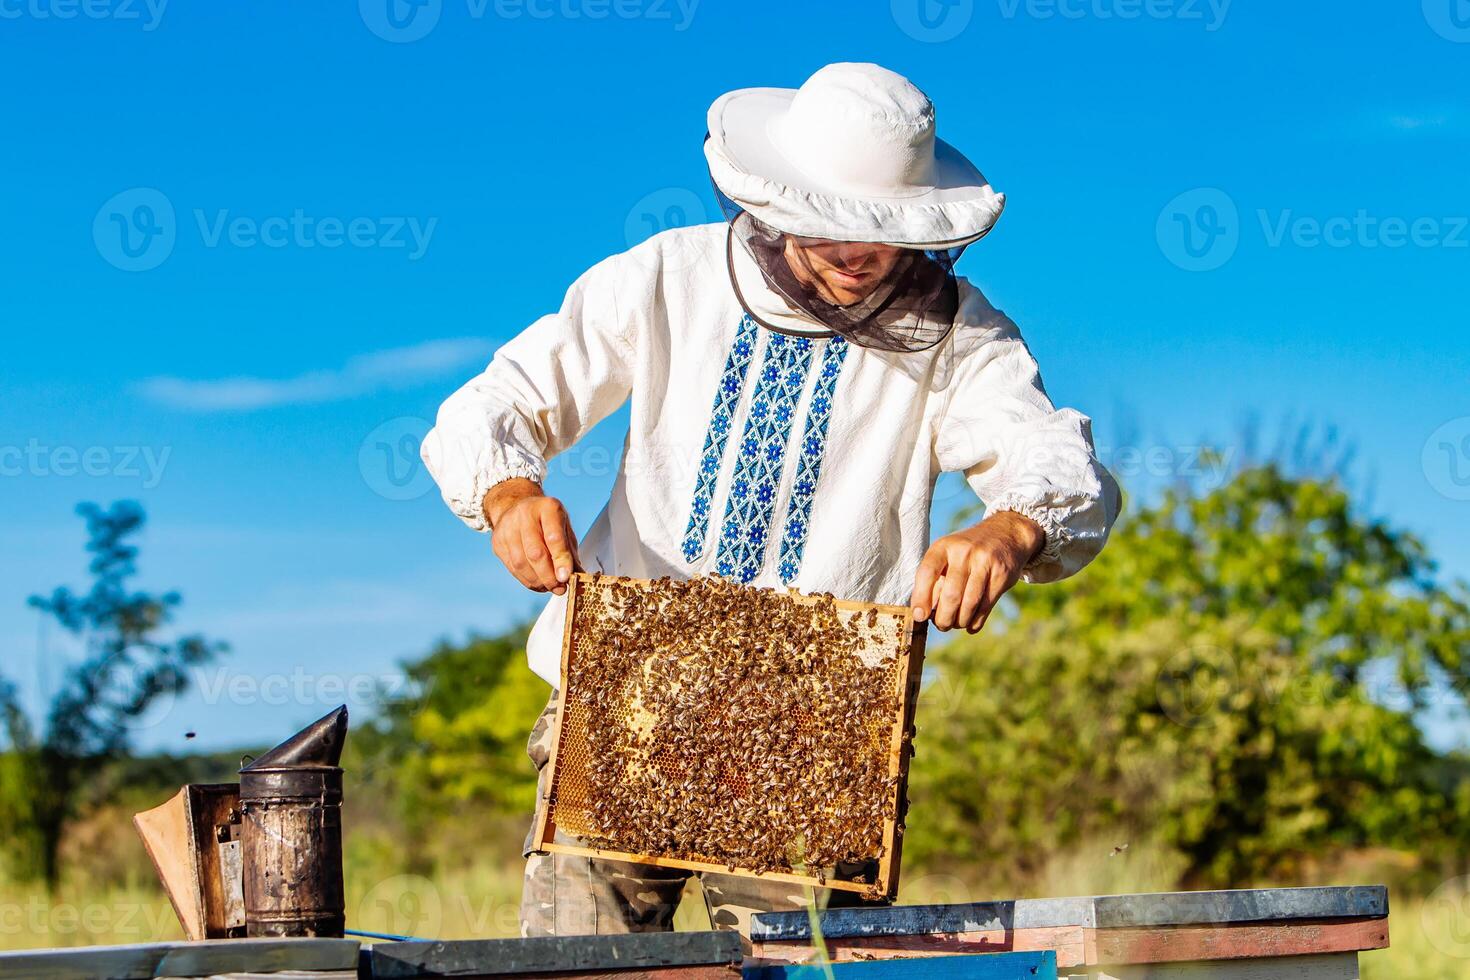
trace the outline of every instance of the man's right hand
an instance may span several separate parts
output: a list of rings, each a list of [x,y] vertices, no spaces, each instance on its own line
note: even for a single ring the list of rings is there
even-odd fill
[[[576,541],[566,509],[558,499],[544,495],[540,485],[525,478],[513,478],[490,488],[482,502],[482,510],[491,528],[493,551],[518,580],[533,591],[563,594],[572,571],[582,570],[576,553]]]

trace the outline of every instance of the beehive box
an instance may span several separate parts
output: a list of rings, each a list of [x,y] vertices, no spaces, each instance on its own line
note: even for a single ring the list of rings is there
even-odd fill
[[[569,583],[561,672],[561,698],[535,838],[539,850],[768,878],[892,898],[896,893],[914,710],[921,670],[924,630],[908,609],[746,587],[710,577],[672,583],[580,574]]]
[[[928,957],[988,959],[993,952],[1053,951],[1062,977],[1087,980],[1123,977],[1156,980],[1255,980],[1290,977],[1296,980],[1357,980],[1359,952],[1389,947],[1388,892],[1381,884],[1024,899],[947,905],[830,909],[811,917],[804,911],[755,914],[750,926],[751,959],[768,964],[816,964],[824,958],[836,961],[923,963]]]

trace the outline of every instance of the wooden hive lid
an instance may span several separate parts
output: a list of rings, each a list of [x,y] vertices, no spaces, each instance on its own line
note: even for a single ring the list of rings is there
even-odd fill
[[[127,980],[164,977],[267,976],[274,974],[328,978],[356,978],[360,946],[356,940],[327,938],[294,939],[243,939],[197,942],[174,942],[0,952],[0,980],[49,980],[53,978],[106,977]]]
[[[607,970],[647,970],[665,967],[722,966],[741,962],[742,953],[739,935],[729,932],[663,933],[453,941],[417,941],[382,943],[370,947],[369,958],[372,978],[413,978],[435,976],[524,975]]]
[[[990,929],[1045,928],[1071,926],[1094,929],[1264,922],[1342,918],[1380,918],[1388,915],[1387,888],[1381,885],[1339,886],[1181,892],[1001,901],[955,904],[836,909],[823,912],[818,919],[822,933],[827,939],[863,937],[975,932]],[[805,911],[756,914],[752,919],[751,938],[757,941],[801,941],[812,939],[811,920]]]

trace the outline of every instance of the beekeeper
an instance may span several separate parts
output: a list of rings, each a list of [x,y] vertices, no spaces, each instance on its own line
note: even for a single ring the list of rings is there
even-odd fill
[[[938,629],[980,630],[999,598],[1020,579],[1045,584],[1075,573],[1100,552],[1119,508],[1118,488],[1094,455],[1088,418],[1052,404],[1018,328],[953,268],[964,248],[988,234],[1005,204],[970,160],[936,137],[934,106],[909,80],[874,64],[830,64],[797,89],[747,88],[719,97],[709,110],[705,155],[726,222],[670,230],[594,266],[572,285],[559,311],[540,319],[499,349],[487,369],[447,399],[422,451],[450,509],[474,530],[490,532],[494,553],[526,588],[551,594],[526,643],[530,667],[557,683],[568,577],[579,567],[636,577],[720,575],[742,583],[911,606]],[[578,934],[667,928],[688,872],[559,855],[530,855],[522,913],[525,934]],[[629,432],[610,500],[580,542],[564,505],[542,489],[548,461],[625,403],[631,403]],[[797,907],[803,898],[793,887],[707,874],[704,888],[716,926],[741,927],[753,910]],[[986,506],[983,521],[931,540],[930,509],[936,478],[959,471]],[[544,767],[551,707],[532,736],[531,757]]]

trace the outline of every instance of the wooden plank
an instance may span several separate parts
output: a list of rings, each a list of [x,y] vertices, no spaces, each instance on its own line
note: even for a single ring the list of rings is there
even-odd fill
[[[0,952],[0,980],[57,980],[87,977],[108,977],[117,980],[143,980],[158,977],[210,977],[222,974],[268,975],[314,971],[356,976],[360,946],[354,939],[238,939],[200,942],[181,942],[83,947],[12,952]]]
[[[380,943],[371,947],[368,956],[373,978],[407,978],[411,977],[576,974],[714,966],[738,964],[742,957],[740,938],[734,932],[711,931],[687,933],[659,933],[436,942],[419,941]]]
[[[1096,930],[1075,926],[982,930],[959,933],[825,937],[827,954],[832,960],[948,955],[1048,949],[1056,950],[1060,967],[1094,964],[1133,964],[1290,956],[1387,948],[1389,941],[1387,919],[1346,919],[1300,922],[1157,927],[1117,930]],[[793,963],[809,962],[818,955],[810,940],[766,940],[753,943],[753,954],[763,959]]]
[[[537,802],[535,839],[538,851],[546,851],[554,842],[556,828],[550,814],[550,795],[554,789],[558,753],[561,742],[562,726],[564,713],[560,705],[568,689],[568,679],[575,601],[581,579],[579,574],[574,574],[569,577],[565,594],[562,652],[559,673],[558,708],[554,715],[551,745],[545,770],[546,777],[544,793]]]
[[[830,939],[825,942],[828,959],[837,962],[1051,950],[1056,953],[1058,967],[1071,967],[1085,964],[1084,930],[1077,925],[1028,929],[889,936],[872,936]],[[811,962],[818,958],[818,949],[810,942],[777,942],[753,943],[752,956],[768,961],[796,964]]]
[[[830,976],[836,980],[920,980],[924,978],[947,978],[951,980],[1055,980],[1058,976],[1055,954],[1050,952],[1030,952],[969,956],[959,956],[798,965],[780,964],[748,965],[743,972],[744,980],[821,980]]]
[[[1059,970],[1059,980],[1359,980],[1360,976],[1357,954],[1346,953],[1243,960],[1082,968],[1078,971]]]
[[[593,857],[642,865],[729,874],[737,874],[742,877],[782,882],[857,893],[868,893],[874,886],[830,878],[820,885],[815,877],[785,872],[754,872],[737,867],[732,871],[728,865],[684,859],[675,859],[652,855],[643,855],[553,842],[543,843],[539,850],[546,852]]]
[[[1178,925],[1384,917],[1389,913],[1385,886],[1351,886],[1347,887],[1238,890],[1000,901],[942,905],[853,908],[824,911],[819,918],[822,932],[828,939],[878,935],[957,934],[1005,929],[1036,928],[1071,925],[1093,928]],[[810,919],[804,911],[760,914],[753,918],[751,938],[757,941],[809,940],[812,934]]]
[[[912,607],[844,599],[834,597],[833,602],[837,610],[850,612],[857,611],[865,612],[870,609],[874,609],[883,614],[901,617],[912,614]],[[803,604],[814,605],[824,600],[817,595],[782,590],[783,595]],[[654,586],[658,584],[658,579],[643,578],[628,576],[613,576],[609,574],[607,578],[616,578],[620,581],[639,586]],[[581,577],[590,581],[595,577],[592,573],[581,572],[573,574],[573,578]],[[749,586],[753,588],[768,588],[770,587]]]
[[[1389,946],[1388,919],[1376,918],[1284,923],[1245,923],[1230,925],[1197,925],[1094,930],[1095,951],[1091,951],[1088,962],[1098,964],[1138,964],[1278,957],[1381,949]]]
[[[1084,925],[1090,914],[1091,898],[1000,901],[955,904],[849,908],[825,910],[818,917],[822,933],[827,939],[884,936],[982,933],[1018,929]],[[809,941],[813,935],[810,918],[805,911],[759,913],[752,918],[751,937],[753,941]]]
[[[1101,896],[1092,899],[1092,920],[1082,924],[1101,929],[1142,926],[1239,923],[1307,919],[1386,917],[1389,911],[1386,885],[1368,886],[1275,888]]]
[[[458,975],[459,980],[515,980],[519,978],[533,978],[537,980],[738,980],[741,976],[740,967],[736,964],[725,965],[679,966],[587,971],[560,971],[549,973],[494,973]],[[439,974],[423,974],[425,979]]]
[[[882,895],[893,897],[898,893],[903,833],[907,814],[908,769],[905,753],[909,751],[915,731],[915,716],[921,682],[927,624],[914,622],[911,608],[905,608],[904,625],[909,637],[897,673],[895,697],[902,706],[899,722],[892,735],[889,777],[897,780],[895,815],[884,822],[883,848],[875,884]]]
[[[821,912],[818,919],[828,955],[835,960],[986,953],[998,950],[1056,949],[1059,965],[1135,964],[1312,955],[1385,948],[1389,943],[1386,890],[1377,885],[1350,888],[1249,890],[919,906],[841,909]],[[750,930],[756,956],[796,964],[814,958],[811,920],[805,911],[756,914]],[[1097,920],[1108,922],[1183,920],[1178,924],[1093,928]],[[1308,915],[1325,909],[1340,912],[1384,911],[1385,915]]]

